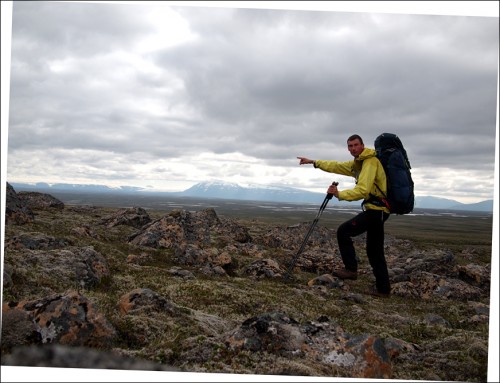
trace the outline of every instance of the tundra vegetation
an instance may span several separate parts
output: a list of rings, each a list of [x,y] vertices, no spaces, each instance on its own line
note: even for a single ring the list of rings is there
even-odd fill
[[[11,365],[98,368],[142,369],[191,372],[398,379],[403,380],[487,381],[491,263],[492,216],[486,214],[448,215],[430,211],[408,216],[392,216],[386,224],[386,253],[392,284],[391,298],[378,298],[365,294],[374,281],[364,248],[364,235],[354,239],[360,262],[359,278],[354,281],[340,281],[329,273],[341,264],[334,229],[354,212],[348,209],[327,208],[289,280],[282,278],[288,263],[296,254],[315,214],[314,207],[290,209],[271,205],[259,208],[246,204],[215,202],[196,207],[170,206],[117,206],[110,204],[72,204],[44,194],[11,191],[6,212],[2,322],[2,364]]]

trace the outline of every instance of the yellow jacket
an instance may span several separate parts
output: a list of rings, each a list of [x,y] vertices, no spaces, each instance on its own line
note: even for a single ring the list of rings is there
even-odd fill
[[[371,194],[382,199],[387,194],[386,175],[382,165],[376,156],[376,151],[373,149],[365,148],[358,158],[350,161],[342,162],[330,160],[316,160],[314,166],[324,171],[353,177],[357,180],[354,189],[339,191],[338,199],[347,201],[368,200]],[[390,211],[385,207],[375,205],[368,202],[364,205],[366,209],[382,210],[387,213]]]

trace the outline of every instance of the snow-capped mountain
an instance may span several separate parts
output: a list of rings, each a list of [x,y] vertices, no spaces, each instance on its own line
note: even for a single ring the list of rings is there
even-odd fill
[[[321,202],[325,195],[320,193],[316,193],[290,187],[274,186],[252,185],[245,187],[239,185],[235,183],[231,183],[220,181],[209,181],[198,183],[178,195],[193,197],[206,198],[216,198],[261,201],[292,202],[305,202],[316,203]]]
[[[261,201],[292,203],[304,203],[321,204],[327,194],[317,193],[291,187],[267,185],[256,185],[242,186],[236,183],[220,181],[204,181],[196,184],[182,192],[156,192],[138,187],[131,186],[111,187],[102,185],[54,184],[40,183],[34,184],[10,183],[18,191],[35,191],[47,193],[58,192],[90,193],[126,195],[144,195],[192,197],[197,198],[214,198],[234,200]],[[415,196],[415,208],[493,212],[493,200],[487,200],[472,204],[465,204],[454,200],[430,196]],[[334,200],[335,205],[359,206],[361,201],[350,202]]]
[[[235,183],[229,183],[221,181],[210,181],[206,182],[201,182],[179,194],[185,196],[203,198],[216,198],[244,200],[284,202],[307,203],[321,203],[327,194],[311,192],[300,189],[290,187],[280,186],[250,185],[246,188]],[[488,200],[473,204],[464,204],[454,200],[430,196],[415,197],[415,208],[463,210],[493,212],[493,200]],[[335,204],[340,205],[358,206],[360,201],[349,202],[335,200]]]

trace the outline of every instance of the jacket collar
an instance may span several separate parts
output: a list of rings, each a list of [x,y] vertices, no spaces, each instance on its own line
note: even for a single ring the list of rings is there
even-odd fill
[[[373,149],[369,148],[365,148],[359,156],[354,160],[358,161],[362,161],[368,158],[375,157],[376,155],[376,151]]]

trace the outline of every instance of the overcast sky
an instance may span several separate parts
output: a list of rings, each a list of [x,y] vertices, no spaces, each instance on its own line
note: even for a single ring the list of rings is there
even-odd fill
[[[224,2],[224,8],[195,5],[172,6],[169,1],[137,4],[100,3],[14,2],[12,20],[7,178],[10,182],[88,183],[139,186],[161,190],[184,190],[195,183],[207,180],[222,180],[242,184],[282,185],[323,192],[333,180],[340,181],[340,189],[354,186],[351,179],[298,165],[297,155],[317,159],[351,160],[345,141],[353,133],[361,134],[369,148],[378,134],[386,131],[398,134],[408,151],[417,195],[432,195],[470,203],[493,198],[494,189],[499,35],[499,16],[399,14],[329,10],[243,9],[233,2]]]

